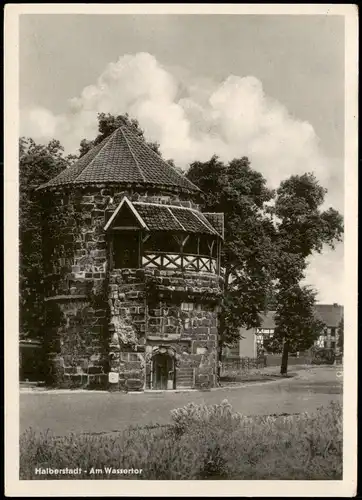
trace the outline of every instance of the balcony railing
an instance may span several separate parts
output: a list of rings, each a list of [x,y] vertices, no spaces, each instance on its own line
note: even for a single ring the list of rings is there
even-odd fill
[[[148,268],[191,271],[198,272],[207,272],[217,274],[218,272],[217,259],[212,257],[189,254],[168,253],[162,252],[145,252],[142,258],[142,268]]]

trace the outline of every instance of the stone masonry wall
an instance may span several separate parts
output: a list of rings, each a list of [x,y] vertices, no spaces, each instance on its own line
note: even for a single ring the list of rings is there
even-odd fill
[[[58,316],[59,320],[53,327],[48,329],[49,336],[48,353],[52,359],[52,378],[51,383],[57,386],[66,388],[70,387],[107,388],[107,372],[108,365],[107,346],[105,342],[106,335],[105,310],[96,310],[88,301],[80,299],[52,301],[47,303],[47,314],[51,314],[51,317]]]
[[[192,378],[195,385],[215,383],[216,361],[217,314],[215,310],[221,297],[220,278],[212,274],[184,273],[176,271],[138,270],[116,270],[110,273],[107,264],[107,244],[104,229],[106,214],[112,212],[125,195],[134,201],[138,200],[196,206],[185,198],[180,200],[177,194],[145,192],[141,194],[101,186],[85,189],[56,189],[43,195],[44,204],[43,245],[45,278],[44,289],[47,323],[48,352],[52,367],[52,383],[65,386],[104,387],[108,384],[107,372],[112,371],[119,373],[118,390],[139,390],[146,387],[150,366],[149,349],[165,343],[173,347],[178,356],[177,369],[184,372],[187,386],[191,375],[187,367],[192,365]],[[192,309],[180,309],[183,303],[193,303]]]
[[[190,201],[180,199],[174,194],[160,194],[156,195],[146,192],[142,194],[124,190],[120,191],[115,188],[105,188],[101,189],[89,188],[85,190],[75,189],[68,191],[59,189],[43,195],[44,212],[43,217],[43,250],[46,281],[45,285],[48,296],[55,296],[65,294],[77,295],[86,293],[90,280],[94,281],[96,286],[106,278],[106,236],[104,232],[106,213],[112,213],[125,195],[132,201],[139,200],[153,202],[177,204],[196,207],[194,203]]]
[[[111,316],[109,328],[113,333],[111,345],[111,371],[119,373],[119,382],[111,386],[116,390],[138,390],[150,387],[150,376],[153,350],[161,346],[172,348],[176,354],[176,386],[214,386],[216,381],[217,313],[220,296],[220,278],[214,275],[195,273],[185,273],[171,270],[161,271],[150,269],[141,270],[123,269],[112,271],[109,282],[109,301]]]

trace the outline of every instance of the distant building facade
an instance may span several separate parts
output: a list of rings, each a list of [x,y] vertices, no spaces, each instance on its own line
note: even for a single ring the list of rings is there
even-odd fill
[[[275,320],[274,322],[275,311],[269,311],[263,316],[261,328],[246,329],[242,328],[240,331],[242,337],[236,346],[225,350],[225,356],[229,358],[236,357],[248,357],[253,358],[258,356],[264,349],[264,340],[266,336],[273,336],[275,328]],[[323,322],[326,326],[323,332],[316,341],[315,346],[333,349],[336,354],[339,352],[338,343],[338,331],[340,323],[343,318],[343,314],[344,310],[343,305],[336,304],[317,304],[315,308],[317,318]]]

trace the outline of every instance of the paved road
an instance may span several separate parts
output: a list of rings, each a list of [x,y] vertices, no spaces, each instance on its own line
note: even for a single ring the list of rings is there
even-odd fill
[[[184,405],[190,402],[213,404],[218,403],[227,398],[235,410],[248,415],[282,413],[295,413],[314,410],[332,400],[342,400],[342,380],[340,367],[317,367],[310,370],[298,372],[297,377],[270,382],[248,385],[240,388],[224,389],[207,392],[125,394],[121,393],[94,393],[90,392],[53,394],[48,392],[29,392],[20,394],[20,432],[30,427],[41,432],[49,429],[59,436],[74,432],[101,432],[121,430],[130,425],[144,425],[154,423],[170,423],[170,410]]]

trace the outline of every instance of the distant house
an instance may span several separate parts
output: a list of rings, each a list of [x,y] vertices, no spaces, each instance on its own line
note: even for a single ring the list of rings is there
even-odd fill
[[[342,306],[335,303],[331,305],[327,304],[320,304],[316,306],[316,311],[319,318],[326,326],[324,333],[320,336],[316,343],[320,347],[324,347],[331,348],[338,351],[338,328],[343,317],[344,310]]]
[[[248,357],[253,358],[258,356],[258,353],[262,351],[265,336],[273,335],[275,327],[275,320],[274,322],[275,311],[269,311],[263,316],[261,328],[246,329],[240,328],[241,338],[237,346],[225,349],[225,357],[229,358],[236,357]],[[338,328],[343,316],[343,305],[333,304],[316,304],[316,316],[326,325],[323,333],[314,344],[321,347],[331,348],[338,352]]]

